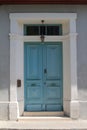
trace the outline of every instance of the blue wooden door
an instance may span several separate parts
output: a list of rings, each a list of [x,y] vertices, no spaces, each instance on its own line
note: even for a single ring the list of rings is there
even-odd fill
[[[25,43],[25,48],[24,52],[25,56],[24,59],[25,83],[25,111],[61,111],[62,109],[62,44],[60,43],[47,43],[43,44],[39,43],[35,44],[34,43],[30,44],[31,43]]]

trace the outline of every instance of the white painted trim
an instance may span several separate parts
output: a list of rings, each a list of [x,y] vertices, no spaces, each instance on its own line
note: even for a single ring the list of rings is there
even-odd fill
[[[10,39],[19,39],[25,42],[31,41],[35,42],[33,41],[41,42],[40,36],[25,36],[17,34],[13,34],[9,33]],[[61,41],[63,42],[63,40],[64,40],[71,37],[77,37],[78,34],[76,33],[71,33],[66,35],[60,36],[45,36],[44,42],[53,41],[55,42],[58,41],[56,42]]]
[[[15,19],[21,21],[25,20],[26,19],[31,19],[29,20],[36,19],[34,20],[38,19],[36,20],[40,19],[38,20],[46,19],[55,20],[53,19],[58,20],[56,19],[61,20],[59,19],[65,20],[76,19],[77,18],[77,14],[75,13],[10,13],[10,17],[9,15],[10,19]]]
[[[18,104],[16,104],[15,109],[16,112],[21,114],[23,114],[18,111],[22,108],[23,110],[24,108],[24,65],[24,58],[23,60],[24,54],[24,41],[33,41],[35,40],[40,41],[39,37],[35,37],[37,38],[33,40],[32,37],[27,37],[23,36],[23,24],[29,23],[40,24],[42,19],[46,20],[45,21],[45,24],[51,24],[62,23],[63,25],[63,36],[55,37],[54,36],[53,41],[62,41],[63,43],[63,76],[64,82],[63,86],[64,94],[63,93],[64,101],[64,112],[68,114],[73,118],[78,118],[79,109],[78,108],[78,98],[77,79],[77,50],[76,46],[77,42],[76,23],[77,14],[75,13],[12,13],[9,15],[10,19],[10,62],[10,101],[13,102],[17,102],[19,103],[19,107],[18,109]],[[22,83],[22,84],[21,88],[17,88],[17,87],[16,83],[17,79],[21,79]],[[14,113],[12,113],[12,109],[14,106],[14,104],[12,108],[12,104],[11,103],[10,110],[10,114],[11,120],[14,116]],[[44,40],[48,41],[52,40],[51,37],[46,36]],[[24,111],[22,110],[21,110],[22,112]],[[78,113],[75,112],[78,111]],[[19,115],[16,116],[19,117]],[[67,108],[68,105],[68,110]],[[74,108],[75,106],[75,110]]]
[[[2,104],[7,103],[8,104],[13,103],[17,103],[19,102],[15,102],[7,101],[0,101],[0,103],[4,103]]]

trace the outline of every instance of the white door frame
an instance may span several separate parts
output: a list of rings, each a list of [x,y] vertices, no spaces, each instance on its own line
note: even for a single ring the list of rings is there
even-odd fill
[[[23,36],[23,24],[29,23],[36,24],[40,24],[42,19],[43,20],[45,21],[45,24],[62,24],[63,26],[63,34],[62,36],[52,37],[47,36],[45,37],[45,41],[61,41],[63,44],[63,105],[64,113],[72,118],[73,118],[77,119],[79,116],[79,103],[78,98],[77,79],[77,39],[76,26],[76,22],[77,14],[75,13],[12,13],[9,15],[10,19],[10,63],[10,95],[9,112],[9,116],[10,120],[16,120],[19,116],[23,114],[24,110],[24,42],[28,41],[32,41],[33,37],[25,36]],[[20,79],[22,83],[21,87],[17,88],[17,79]],[[40,37],[36,37],[33,41],[40,41]]]

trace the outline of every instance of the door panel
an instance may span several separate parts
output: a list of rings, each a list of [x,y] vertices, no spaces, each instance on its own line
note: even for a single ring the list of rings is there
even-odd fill
[[[46,60],[45,62],[47,70],[47,72],[44,77],[45,79],[46,85],[44,86],[45,90],[45,101],[47,108],[46,106],[47,110],[51,111],[50,110],[54,111],[56,110],[60,110],[60,108],[62,105],[62,88],[61,84],[62,80],[62,49],[61,44],[51,44],[49,45],[50,44],[46,45],[46,53],[45,57],[46,56],[45,60]]]
[[[40,42],[40,44],[33,44],[25,43],[25,62],[24,67],[25,65],[25,111],[58,111],[62,110],[62,44],[60,43],[58,44],[54,43],[48,44],[50,43],[42,44],[42,46]]]
[[[41,51],[42,53],[41,46],[37,44],[38,45],[32,44],[34,45],[26,44],[25,45],[25,110],[28,111],[41,110],[42,98],[42,58]]]

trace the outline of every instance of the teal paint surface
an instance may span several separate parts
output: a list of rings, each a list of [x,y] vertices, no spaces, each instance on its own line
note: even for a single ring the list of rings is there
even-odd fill
[[[25,77],[24,81],[25,91],[24,96],[25,94],[25,111],[59,111],[63,110],[63,105],[62,101],[63,97],[62,92],[63,81],[62,66],[62,43],[57,43],[53,42],[55,43],[43,43],[45,44],[37,43],[25,43],[24,46],[24,69]]]

